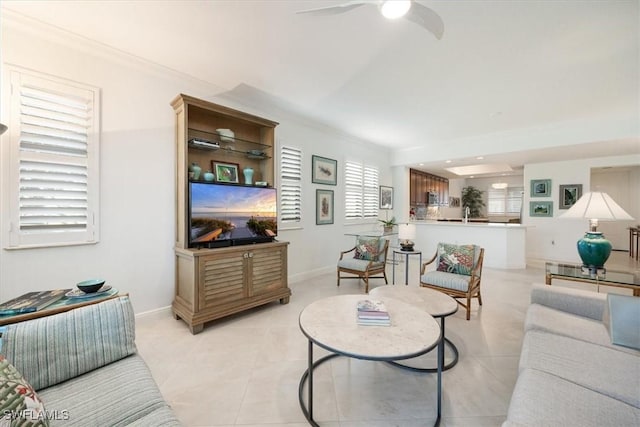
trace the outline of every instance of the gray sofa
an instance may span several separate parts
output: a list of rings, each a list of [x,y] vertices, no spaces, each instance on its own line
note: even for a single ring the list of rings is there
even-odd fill
[[[528,426],[616,426],[640,426],[640,352],[637,348],[640,341],[640,298],[628,296],[609,296],[590,291],[543,285],[534,285],[525,321],[525,332],[519,367],[519,373],[503,427]],[[615,318],[607,307],[615,307],[620,301],[627,306],[615,312]],[[623,345],[613,344],[621,332]]]
[[[51,316],[6,326],[3,331],[0,354],[17,369],[37,393],[52,426],[160,426],[180,426],[179,422],[164,400],[145,363],[136,352],[135,341],[135,319],[129,298],[125,296]]]

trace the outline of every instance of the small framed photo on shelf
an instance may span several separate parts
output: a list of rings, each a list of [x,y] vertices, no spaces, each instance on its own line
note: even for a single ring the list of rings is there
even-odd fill
[[[559,209],[568,209],[575,204],[578,199],[582,196],[582,184],[571,184],[567,185],[559,185]]]
[[[220,162],[213,160],[212,163],[213,170],[215,171],[215,178],[217,182],[235,183],[239,183],[239,177],[238,175],[239,165],[235,163],[226,163]]]
[[[318,189],[316,192],[316,225],[333,224],[334,222],[334,190],[322,190]]]
[[[332,185],[337,185],[337,160],[322,157],[314,155],[312,155],[312,183]]]
[[[531,180],[530,197],[547,197],[551,196],[551,179],[543,179],[541,180]]]
[[[379,186],[379,209],[393,209],[393,187],[383,186]]]
[[[530,217],[553,217],[553,202],[549,201],[530,201]]]

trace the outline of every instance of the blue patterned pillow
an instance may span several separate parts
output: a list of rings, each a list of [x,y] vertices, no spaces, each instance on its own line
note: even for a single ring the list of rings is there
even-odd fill
[[[49,422],[45,414],[45,409],[43,404],[33,387],[28,383],[22,375],[10,362],[0,355],[0,425],[30,427],[44,427],[49,426]]]
[[[442,243],[438,244],[438,260],[437,271],[445,272],[470,276],[474,265],[475,255],[475,245],[457,245]]]
[[[358,259],[371,261],[372,260],[377,260],[380,248],[380,238],[362,237],[358,237],[355,252],[354,258]]]

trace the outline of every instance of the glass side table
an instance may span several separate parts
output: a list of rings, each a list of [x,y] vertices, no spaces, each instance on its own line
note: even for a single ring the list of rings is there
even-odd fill
[[[632,271],[613,270],[605,268],[595,271],[585,267],[580,264],[568,264],[552,262],[545,262],[545,268],[546,284],[551,285],[552,280],[555,279],[586,283],[596,285],[599,292],[599,285],[631,289],[634,296],[640,296],[640,273]]]

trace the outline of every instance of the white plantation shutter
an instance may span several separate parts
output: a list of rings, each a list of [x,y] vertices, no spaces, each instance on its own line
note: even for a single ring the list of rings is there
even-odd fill
[[[362,189],[363,175],[363,167],[361,164],[347,161],[345,168],[345,219],[357,219],[362,217],[363,207],[363,193]]]
[[[368,166],[355,162],[347,161],[345,167],[345,219],[377,218],[379,205],[379,173],[377,167]]]
[[[488,193],[488,215],[508,215],[519,214],[522,206],[522,196],[524,191],[524,187],[508,187],[504,189],[497,189],[489,188]]]
[[[27,247],[93,243],[97,241],[97,224],[99,179],[99,135],[99,89],[18,69],[11,69],[11,119],[9,128],[12,149],[18,162],[11,164],[12,189],[9,203],[11,211],[10,238],[10,247]]]
[[[379,200],[379,180],[377,168],[366,166],[364,167],[363,186],[363,216],[366,218],[378,218]]]
[[[282,146],[280,152],[280,211],[279,213],[281,222],[292,223],[301,221],[302,189],[302,150],[292,147]]]

